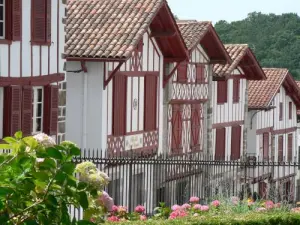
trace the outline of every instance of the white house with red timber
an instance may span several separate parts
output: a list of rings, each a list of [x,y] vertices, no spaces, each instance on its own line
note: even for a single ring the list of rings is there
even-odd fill
[[[250,48],[244,44],[229,44],[224,46],[233,60],[231,64],[222,65],[218,64],[214,66],[214,72],[216,76],[216,82],[213,82],[212,91],[213,124],[212,126],[213,130],[212,134],[213,154],[215,159],[220,160],[238,160],[246,152],[247,128],[245,125],[247,120],[248,104],[248,84],[249,80],[262,80],[266,78],[263,71]]]
[[[63,87],[62,82],[64,79],[64,61],[61,57],[64,47],[64,28],[63,19],[65,16],[65,4],[63,0],[1,0],[0,4],[0,107],[0,141],[3,137],[12,135],[17,131],[22,130],[25,136],[43,132],[58,137],[60,141],[64,135],[64,129],[61,129],[58,133],[58,117],[60,117],[60,127],[64,127],[64,116],[63,111],[65,102],[63,98],[59,98],[59,86]]]
[[[261,81],[251,81],[249,85],[249,117],[248,142],[248,147],[247,152],[259,161],[270,160],[277,162],[293,162],[297,160],[297,111],[300,107],[300,90],[292,76],[287,69],[271,68],[264,68],[264,71],[267,76],[267,80]],[[297,171],[295,167],[276,167],[274,170],[260,171],[260,174],[267,174],[261,179],[253,177],[260,180],[258,189],[261,195],[266,194],[266,191],[275,188],[280,190],[284,199],[294,198],[295,176]]]
[[[114,0],[95,0],[91,1],[81,0],[68,1],[67,36],[65,54],[67,61],[67,106],[66,137],[76,143],[82,148],[107,150],[107,154],[127,155],[127,153],[154,153],[161,149],[163,132],[162,127],[163,114],[161,108],[163,100],[164,69],[164,62],[179,62],[185,60],[188,56],[186,48],[175,20],[165,0],[134,0],[130,1]],[[139,193],[149,187],[144,186],[146,179],[152,179],[150,175],[140,173],[138,167],[133,177],[134,184],[139,184],[133,205],[142,204]],[[128,174],[124,174],[120,177],[110,174],[114,180],[110,183],[112,187],[122,187],[124,192],[128,192]],[[114,196],[114,200],[124,197],[124,204],[129,205],[125,196]]]

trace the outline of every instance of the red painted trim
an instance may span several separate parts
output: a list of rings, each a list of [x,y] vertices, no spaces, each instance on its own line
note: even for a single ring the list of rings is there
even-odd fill
[[[48,48],[48,70],[47,74],[50,74],[50,45]]]
[[[225,77],[228,79],[247,79],[246,75],[229,75]]]
[[[159,53],[157,49],[155,43],[154,45],[154,41],[153,41],[151,37],[150,39],[150,35],[148,31],[147,32],[148,36],[148,40],[149,38],[151,42],[156,53],[159,55]],[[149,47],[149,43],[148,41],[148,45]],[[149,50],[148,51],[149,53]],[[148,57],[148,59],[149,59],[149,58]],[[149,64],[148,65],[149,67]]]
[[[140,77],[138,77],[138,98],[137,102],[138,100],[137,115],[137,130],[139,130],[139,124],[140,120],[139,115],[139,110],[140,106],[139,108],[140,104]]]
[[[131,109],[131,117],[130,130],[132,133],[133,121],[133,110],[132,106],[133,102],[133,77],[131,77],[131,97],[130,101],[131,103],[129,108]],[[126,109],[127,111],[127,106]],[[127,99],[126,100],[127,102]],[[139,121],[139,118],[138,119]]]
[[[214,124],[212,126],[213,129],[215,129],[234,126],[240,125],[240,126],[244,124],[244,120],[240,120],[242,121],[235,121],[222,123]]]
[[[53,74],[41,76],[27,77],[0,77],[0,87],[2,87],[14,85],[22,85],[43,86],[52,83],[62,81],[64,80],[64,76],[66,76],[62,73],[60,74]]]
[[[59,57],[60,59],[59,54],[59,43],[60,45],[59,36],[60,34],[59,29],[60,25],[59,27],[60,23],[59,23],[60,7],[60,1],[57,1],[57,73],[59,73]]]
[[[65,57],[67,56],[63,57],[68,61],[83,61],[100,62],[124,62],[128,60],[128,58],[93,58],[77,57]]]
[[[137,77],[152,76],[159,76],[159,71],[148,71],[150,72],[146,71],[143,71],[139,72],[138,70],[137,72],[131,71],[126,72],[128,71],[117,71],[118,75],[128,76],[133,77]],[[111,72],[108,72],[109,76],[110,75],[114,72],[109,71]]]
[[[273,127],[266,127],[268,128],[257,129],[256,132],[257,135],[260,135],[264,133],[268,133],[273,131]]]
[[[12,44],[12,40],[2,39],[0,40],[0,44],[11,45]]]
[[[277,134],[275,135],[280,134],[285,134],[289,133],[294,132],[297,130],[297,127],[292,127],[290,128],[277,130],[273,130],[272,133],[273,134]]]
[[[42,46],[39,46],[39,76],[42,76]]]
[[[31,45],[34,46],[51,46],[51,42],[41,42],[31,41]]]
[[[149,34],[147,31],[148,36],[147,41],[148,42],[147,49],[147,69],[149,72],[149,48],[150,40],[149,42],[150,36],[149,38]]]
[[[183,99],[184,100],[177,99],[173,99],[169,101],[169,104],[197,104],[204,103],[208,100],[206,99],[193,100],[189,100]]]
[[[163,89],[165,87],[167,83],[172,77],[178,68],[180,64],[180,62],[177,62],[175,67],[174,67],[170,73],[171,74],[169,74],[166,76],[164,76],[163,83]]]
[[[109,77],[105,80],[104,84],[104,88],[105,88],[114,76],[118,71],[124,62],[119,62],[118,66],[110,73],[109,72]]]
[[[197,85],[208,84],[208,82],[192,82],[194,81],[187,82],[173,81],[172,82],[172,83],[179,84],[188,84]]]
[[[33,46],[32,45],[30,46],[31,50],[31,76],[33,76]]]
[[[8,48],[8,77],[12,76],[11,75],[11,45],[9,45]]]

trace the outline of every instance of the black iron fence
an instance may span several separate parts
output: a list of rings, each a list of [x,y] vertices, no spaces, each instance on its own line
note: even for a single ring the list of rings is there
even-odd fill
[[[231,158],[221,157],[224,160],[214,160],[215,156],[205,156],[201,153],[196,153],[177,156],[171,155],[158,154],[154,151],[146,154],[141,153],[137,154],[132,153],[122,154],[107,155],[106,151],[90,150],[82,150],[82,156],[75,159],[76,164],[83,161],[90,161],[96,164],[100,170],[107,173],[111,180],[110,184],[106,187],[106,191],[112,196],[116,205],[126,205],[131,212],[135,206],[140,204],[145,206],[148,213],[152,213],[153,209],[161,202],[165,202],[168,205],[187,203],[191,196],[199,196],[203,204],[210,201],[215,198],[228,198],[234,196],[242,198],[256,198],[269,199],[279,203],[283,201],[293,204],[300,199],[300,191],[298,183],[298,168],[299,164],[297,160],[276,162],[270,159],[261,159],[255,156],[248,156],[243,160],[240,159],[232,161]]]

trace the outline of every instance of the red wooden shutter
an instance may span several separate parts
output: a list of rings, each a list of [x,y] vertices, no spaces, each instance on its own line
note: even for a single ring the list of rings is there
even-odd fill
[[[12,39],[15,40],[21,40],[22,30],[22,0],[12,0]]]
[[[269,158],[269,133],[264,133],[263,136],[263,158],[264,160],[268,160]]]
[[[278,138],[278,161],[281,162],[283,161],[283,137],[281,134]]]
[[[289,119],[292,119],[292,102],[289,102]]]
[[[126,99],[127,85],[127,77],[122,75],[120,75],[116,74],[113,80],[113,125],[112,129],[113,135],[118,136],[125,135],[126,131],[126,103],[127,97]]]
[[[197,83],[201,83],[205,82],[205,65],[203,64],[197,64],[196,67],[196,81]]]
[[[52,0],[47,0],[47,7],[46,12],[47,10],[46,26],[46,30],[47,34],[46,33],[47,42],[50,43],[51,41],[51,4]]]
[[[32,36],[32,40],[36,42],[42,42],[42,43],[46,41],[46,14],[47,16],[46,9],[46,0],[32,0],[32,32],[33,32]]]
[[[231,160],[236,160],[240,158],[241,139],[241,126],[234,126],[233,128],[232,126],[231,141]]]
[[[200,150],[199,142],[199,138],[200,134],[201,124],[200,122],[202,118],[201,117],[201,104],[192,104],[191,107],[191,145],[191,150],[194,151]]]
[[[259,185],[259,194],[260,198],[265,199],[266,198],[267,190],[267,184],[264,182],[260,182]]]
[[[218,128],[217,130],[216,128],[216,133],[215,154],[215,159],[218,160],[225,160],[225,145],[226,143],[225,138],[226,132],[226,128]]]
[[[227,81],[217,81],[217,103],[219,104],[226,103],[227,101]]]
[[[12,40],[12,1],[6,1],[5,4],[5,39],[10,40]]]
[[[293,134],[291,133],[292,134],[288,134],[288,161],[292,161],[293,159]]]
[[[177,81],[180,82],[186,82],[187,80],[187,69],[188,67],[187,62],[181,62],[177,69]]]
[[[30,86],[25,86],[24,88],[23,86],[22,104],[22,128],[23,136],[30,136],[32,133],[32,87]]]
[[[57,135],[58,117],[58,103],[59,93],[58,86],[54,85],[49,85],[44,87],[44,105],[43,124],[43,129],[44,133],[51,135]]]
[[[233,101],[234,103],[239,102],[240,85],[240,79],[233,79]]]
[[[157,77],[155,76],[145,76],[144,83],[145,97],[145,103],[144,122],[144,130],[147,131],[151,131],[156,130],[156,117],[157,111],[156,113],[157,99]]]
[[[284,103],[280,102],[279,109],[279,120],[282,120],[283,118],[283,104]]]
[[[6,87],[4,90],[4,131],[3,136],[13,136],[16,132],[21,130],[21,104],[22,90],[20,86],[12,86],[10,87]]]
[[[172,122],[171,120],[172,126],[172,135],[171,144],[172,152],[174,153],[178,153],[182,152],[182,107],[183,106],[175,104],[177,105],[173,105],[172,116]]]

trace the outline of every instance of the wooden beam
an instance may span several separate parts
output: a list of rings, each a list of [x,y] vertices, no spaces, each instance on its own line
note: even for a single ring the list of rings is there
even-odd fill
[[[168,63],[171,62],[171,63],[176,62],[181,62],[185,60],[185,58],[164,58],[164,62]]]
[[[164,38],[171,37],[175,36],[176,32],[174,31],[153,31],[152,33],[151,31],[150,37],[152,37],[157,38],[155,37]]]
[[[108,84],[114,76],[116,73],[120,68],[124,62],[119,62],[118,66],[113,70],[109,76],[104,82],[104,90]],[[105,77],[105,74],[104,75]]]
[[[175,72],[179,66],[180,64],[180,62],[177,62],[175,66],[170,73],[171,74],[168,74],[165,78],[163,82],[163,87],[165,87],[168,82]]]

